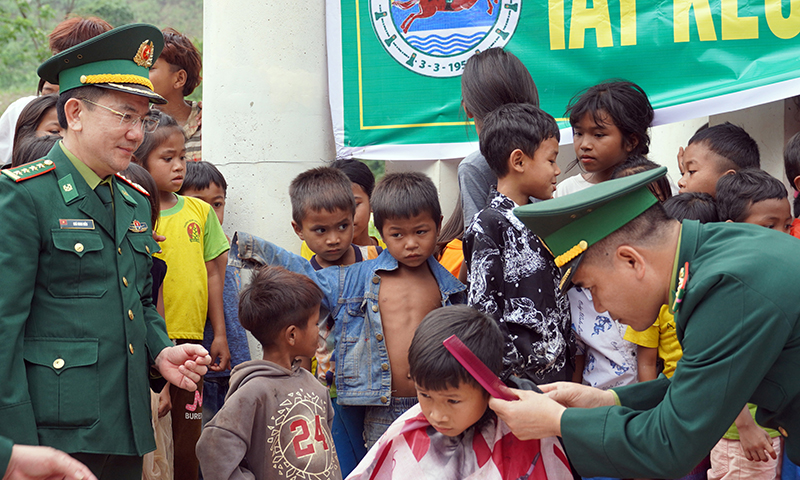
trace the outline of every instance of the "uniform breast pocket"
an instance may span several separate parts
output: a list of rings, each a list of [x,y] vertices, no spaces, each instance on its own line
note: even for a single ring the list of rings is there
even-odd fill
[[[48,339],[26,338],[23,355],[26,365],[27,381],[37,425],[44,427],[88,427],[97,422],[99,418],[98,339]]]
[[[84,230],[53,230],[52,235],[53,248],[50,253],[48,273],[48,291],[55,297],[62,298],[85,297],[98,298],[103,296],[107,290],[107,283],[106,274],[109,267],[104,266],[102,257],[103,243],[100,232]]]

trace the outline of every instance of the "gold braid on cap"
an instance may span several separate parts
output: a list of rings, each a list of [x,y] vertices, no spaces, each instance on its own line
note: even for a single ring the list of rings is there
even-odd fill
[[[585,240],[581,240],[579,243],[564,253],[555,258],[555,263],[559,268],[566,264],[582,253],[588,248],[588,244]]]
[[[82,75],[80,78],[81,83],[86,84],[111,83],[124,83],[137,84],[145,86],[152,90],[154,89],[152,82],[148,79],[138,75],[128,74],[98,74],[96,75]]]

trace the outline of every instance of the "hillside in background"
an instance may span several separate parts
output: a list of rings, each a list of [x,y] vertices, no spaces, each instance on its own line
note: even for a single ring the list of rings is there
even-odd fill
[[[50,56],[47,40],[47,36],[56,24],[67,17],[76,15],[101,17],[115,27],[131,23],[150,23],[160,28],[172,27],[190,37],[202,53],[203,0],[0,0],[0,112],[4,111],[8,104],[20,97],[35,94],[38,78],[35,72],[41,62]],[[202,89],[198,89],[192,97],[200,97]]]

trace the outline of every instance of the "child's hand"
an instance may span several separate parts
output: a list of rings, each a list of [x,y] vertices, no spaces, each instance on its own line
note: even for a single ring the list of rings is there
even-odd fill
[[[154,229],[153,234],[153,238],[156,242],[160,243],[166,240],[166,236],[158,234]]]
[[[162,390],[159,395],[158,416],[160,418],[164,417],[171,409],[171,396],[169,391],[170,389],[170,384],[166,384]]]
[[[224,371],[230,367],[230,353],[226,337],[218,337],[216,335],[210,347],[210,355],[213,361],[213,363],[209,365],[209,369],[216,372]]]
[[[747,459],[751,461],[756,461],[767,462],[769,458],[776,459],[777,455],[773,447],[770,435],[763,429],[754,423],[750,426],[737,427],[739,431],[741,446]]]

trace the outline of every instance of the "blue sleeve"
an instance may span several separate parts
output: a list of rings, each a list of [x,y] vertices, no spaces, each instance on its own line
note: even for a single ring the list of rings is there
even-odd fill
[[[322,305],[326,308],[335,316],[345,275],[346,267],[331,267],[317,271],[313,268],[309,262],[301,256],[288,251],[268,241],[243,232],[237,232],[234,236],[233,241],[236,245],[236,252],[243,268],[252,268],[264,265],[279,266],[293,272],[303,274],[310,278],[319,286],[323,293]]]

